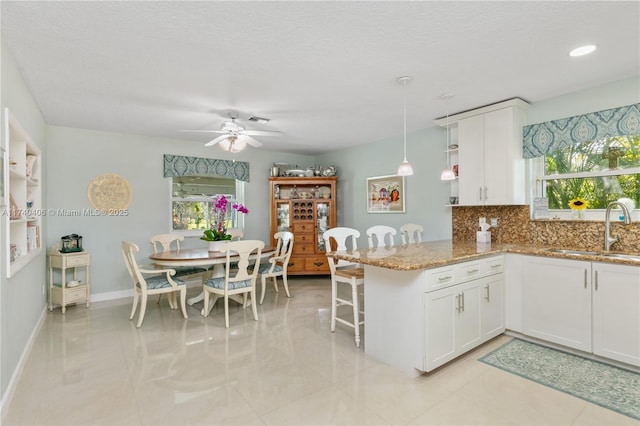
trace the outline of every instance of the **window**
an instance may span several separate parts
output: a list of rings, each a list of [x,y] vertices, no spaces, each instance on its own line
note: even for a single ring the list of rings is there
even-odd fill
[[[201,236],[202,230],[210,228],[212,220],[212,197],[218,194],[223,194],[232,202],[242,202],[243,183],[232,178],[204,176],[181,176],[171,178],[172,202],[172,230],[187,235]],[[225,221],[228,228],[242,227],[242,215],[237,215],[237,210],[232,210]]]
[[[628,198],[634,201],[637,209],[640,205],[640,135],[614,137],[572,145],[544,156],[543,160],[544,172],[540,180],[542,196],[547,197],[550,210],[569,210],[569,201],[575,198],[585,199],[588,203],[588,209],[605,209],[610,202],[622,198]]]

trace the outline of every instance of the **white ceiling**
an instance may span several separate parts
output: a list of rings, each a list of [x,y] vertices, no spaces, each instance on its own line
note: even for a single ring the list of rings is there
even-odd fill
[[[402,135],[402,97],[406,94],[408,131],[433,126],[433,120],[446,114],[446,103],[438,97],[444,93],[454,94],[448,105],[451,114],[518,96],[531,103],[640,74],[640,2],[636,1],[495,1],[433,1],[335,2],[285,1],[190,2],[168,1],[78,2],[74,1],[30,2],[0,1],[2,38],[13,55],[48,124],[204,142],[213,138],[206,134],[184,133],[180,129],[218,129],[230,109],[239,113],[242,120],[254,115],[272,119],[268,125],[248,123],[250,129],[282,131],[282,135],[256,137],[264,143],[263,149],[312,154]],[[570,58],[567,51],[585,43],[597,43],[598,51],[586,57]],[[396,83],[397,76],[410,75],[415,80],[404,88]]]

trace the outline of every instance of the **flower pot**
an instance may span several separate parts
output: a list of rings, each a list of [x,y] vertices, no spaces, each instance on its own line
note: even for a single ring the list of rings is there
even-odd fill
[[[229,241],[224,241],[220,240],[222,241],[210,241],[208,244],[208,251],[211,252],[220,252],[222,247],[226,245]]]

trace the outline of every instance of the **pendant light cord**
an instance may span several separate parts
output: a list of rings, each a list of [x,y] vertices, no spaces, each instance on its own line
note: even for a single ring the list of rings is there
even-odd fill
[[[403,118],[404,138],[404,162],[407,162],[406,147],[406,134],[407,130],[406,121],[406,94],[407,93],[403,94]],[[406,83],[403,84],[406,86]]]

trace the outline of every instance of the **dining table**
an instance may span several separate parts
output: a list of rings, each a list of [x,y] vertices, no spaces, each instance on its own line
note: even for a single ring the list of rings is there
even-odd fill
[[[154,253],[148,257],[155,265],[170,268],[174,267],[193,266],[213,267],[209,272],[211,278],[223,277],[225,274],[225,267],[227,256],[227,252],[222,252],[208,251],[208,247],[182,248]],[[276,251],[275,247],[270,246],[266,246],[262,249],[260,257],[265,258],[269,257]],[[204,300],[204,290],[200,294],[187,300],[187,304],[191,306],[199,302]],[[244,303],[242,296],[231,295],[230,299],[242,304]],[[214,306],[219,297],[215,295],[210,296],[214,298],[210,302],[210,309]],[[240,257],[232,255],[231,260],[232,262]],[[255,259],[255,254],[250,256],[250,259]],[[204,306],[200,312],[204,316]]]

